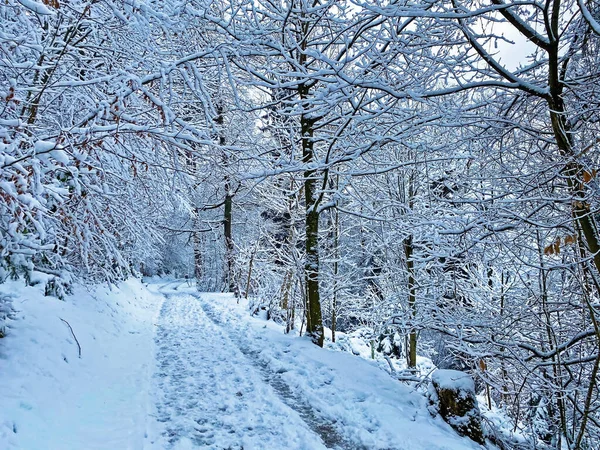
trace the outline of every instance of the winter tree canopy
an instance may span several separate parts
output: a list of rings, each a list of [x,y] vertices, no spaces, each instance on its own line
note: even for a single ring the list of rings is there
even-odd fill
[[[516,446],[506,430],[495,429],[499,448],[593,449],[600,440],[600,182],[600,3],[595,0],[339,0],[102,0],[6,0],[0,7],[0,279],[22,278],[35,285],[45,273],[47,294],[64,296],[76,282],[113,282],[133,276],[169,275],[194,280],[200,290],[230,292],[250,300],[253,315],[265,311],[268,318],[307,335],[320,347],[339,332],[357,333],[387,358],[401,360],[407,369],[398,377],[413,382],[429,375],[419,364],[419,356],[430,358],[437,367],[469,371],[489,408],[501,408],[524,439]],[[517,44],[527,55],[514,63]]]

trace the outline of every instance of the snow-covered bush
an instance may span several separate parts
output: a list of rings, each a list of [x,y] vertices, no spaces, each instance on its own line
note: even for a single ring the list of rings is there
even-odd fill
[[[2,295],[0,297],[0,338],[5,337],[7,333],[8,323],[13,317],[14,311],[12,305],[12,296]]]

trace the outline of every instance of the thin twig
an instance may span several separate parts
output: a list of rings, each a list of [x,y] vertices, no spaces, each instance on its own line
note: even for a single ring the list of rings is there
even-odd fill
[[[80,359],[82,354],[82,349],[80,344],[70,324],[65,320],[61,318],[59,319],[64,322],[69,328],[73,337],[75,340],[78,347],[78,353]]]

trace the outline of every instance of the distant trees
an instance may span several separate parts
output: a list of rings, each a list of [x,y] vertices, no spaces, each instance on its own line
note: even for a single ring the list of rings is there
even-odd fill
[[[345,91],[335,71],[352,64],[353,56],[349,54],[347,37],[344,31],[345,6],[337,2],[324,1],[295,0],[278,4],[267,2],[247,2],[233,3],[229,13],[232,19],[226,29],[234,38],[231,44],[231,54],[243,54],[243,58],[232,58],[232,64],[253,77],[249,82],[259,92],[263,90],[268,94],[262,106],[267,109],[274,95],[278,95],[278,114],[293,119],[286,123],[295,128],[291,137],[292,155],[287,168],[278,168],[302,173],[304,208],[304,282],[307,332],[318,345],[323,345],[323,334],[320,283],[319,243],[321,215],[326,198],[330,167],[336,164],[339,142],[360,106],[360,102],[352,90]]]
[[[193,63],[211,52],[197,48],[192,54],[182,38],[194,15],[180,14],[175,3],[149,3],[135,7],[117,2],[9,2],[0,7],[4,31],[0,38],[3,54],[0,82],[2,93],[0,132],[2,136],[2,253],[5,275],[43,271],[64,279],[68,273],[111,280],[125,276],[147,259],[157,258],[162,239],[162,214],[167,204],[185,202],[182,195],[192,173],[184,161],[188,157],[198,158],[201,145],[212,142],[205,120],[191,120],[184,112],[183,103],[200,105],[201,115],[211,111],[209,97],[204,89],[201,71]]]

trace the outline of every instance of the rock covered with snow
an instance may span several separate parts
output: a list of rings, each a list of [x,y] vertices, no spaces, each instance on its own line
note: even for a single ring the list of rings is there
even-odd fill
[[[442,417],[448,423],[461,435],[469,437],[474,441],[483,444],[484,440],[481,424],[481,414],[477,403],[474,380],[467,373],[455,370],[444,370],[440,369],[433,372],[430,393],[430,399],[435,409]]]

